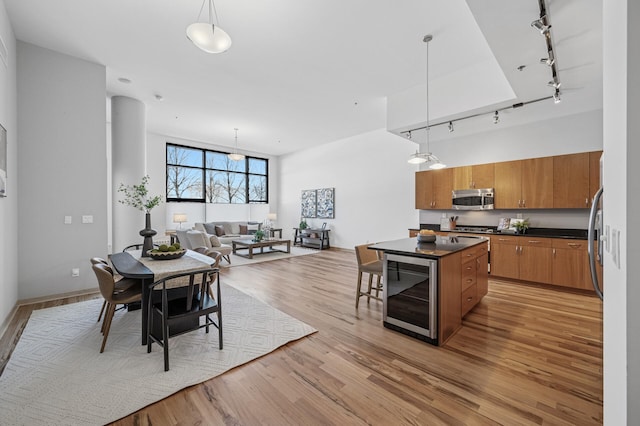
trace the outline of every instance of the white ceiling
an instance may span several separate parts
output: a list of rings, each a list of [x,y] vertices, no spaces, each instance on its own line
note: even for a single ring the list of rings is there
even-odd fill
[[[185,28],[196,19],[203,0],[4,0],[17,39],[107,66],[107,95],[126,95],[142,100],[147,106],[148,128],[151,132],[232,147],[235,127],[239,128],[239,148],[275,156],[386,127],[386,97],[423,84],[426,78],[426,52],[422,37],[429,33],[435,36],[429,47],[429,81],[443,81],[439,93],[456,93],[456,75],[466,79],[463,87],[469,87],[469,71],[492,62],[503,69],[476,82],[478,88],[495,87],[502,93],[516,94],[501,102],[506,105],[552,94],[546,85],[551,73],[537,62],[545,53],[544,39],[529,25],[539,14],[538,0],[327,0],[311,2],[296,0],[215,0],[220,25],[234,40],[229,51],[214,56],[198,50],[185,36]],[[565,100],[555,113],[566,114],[602,107],[601,0],[547,0]],[[478,108],[478,99],[472,102],[460,93],[447,101],[449,116],[460,116]],[[485,104],[492,107],[500,103],[489,95]],[[118,82],[120,76],[132,80],[131,85]],[[524,72],[516,71],[517,65],[528,65]],[[156,93],[165,99],[157,102]]]

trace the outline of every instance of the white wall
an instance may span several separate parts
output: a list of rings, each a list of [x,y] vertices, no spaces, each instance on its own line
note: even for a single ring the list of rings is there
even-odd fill
[[[610,251],[604,256],[604,425],[637,424],[640,413],[640,406],[636,403],[640,398],[640,313],[636,307],[640,291],[638,285],[640,248],[636,244],[640,229],[639,209],[640,173],[638,166],[640,159],[638,110],[640,112],[640,63],[640,35],[636,25],[640,18],[640,5],[637,1],[625,0],[615,2],[604,2],[603,13],[603,31],[604,147],[605,151],[603,208],[605,225],[620,231],[620,245],[621,253],[619,267],[614,262]]]
[[[415,144],[392,134],[383,129],[374,131],[281,157],[280,162],[280,201],[278,215],[278,225],[283,228],[283,236],[293,238],[292,228],[299,225],[301,190],[335,187],[335,219],[311,219],[306,221],[312,226],[319,226],[325,221],[330,230],[331,246],[353,249],[356,244],[407,237],[407,229],[417,223],[418,217],[414,205],[414,168],[406,164],[410,154],[415,151]]]
[[[16,41],[4,5],[4,1],[0,0],[0,38],[7,51],[6,61],[0,60],[0,124],[7,130],[7,171],[8,175],[7,188],[7,197],[0,199],[0,335],[4,329],[9,316],[18,298],[18,252],[16,248],[18,244],[18,193],[17,130],[16,57]]]
[[[107,195],[105,191],[107,175],[105,118],[106,74],[105,67],[22,42],[18,42],[18,185],[17,194],[19,198],[18,251],[19,298],[24,299],[94,288],[98,286],[88,259],[94,256],[107,256]],[[81,215],[93,215],[93,224],[82,224]],[[80,277],[71,278],[71,268],[80,268]],[[72,217],[72,224],[65,226],[63,218],[68,215]]]

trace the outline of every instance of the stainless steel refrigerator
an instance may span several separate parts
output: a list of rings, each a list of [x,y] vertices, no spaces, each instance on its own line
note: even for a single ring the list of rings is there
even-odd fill
[[[603,293],[599,281],[596,266],[596,262],[603,266],[603,250],[604,242],[601,237],[603,230],[603,212],[601,206],[601,201],[603,193],[603,164],[604,152],[600,159],[600,187],[594,196],[589,218],[588,237],[588,248],[591,276],[592,282],[596,293],[601,300],[603,300]],[[597,252],[595,250],[595,241],[598,241]]]

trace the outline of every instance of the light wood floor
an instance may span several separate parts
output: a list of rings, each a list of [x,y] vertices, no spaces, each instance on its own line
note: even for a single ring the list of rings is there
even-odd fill
[[[602,425],[602,306],[597,297],[502,281],[490,280],[489,293],[478,306],[465,317],[464,326],[444,347],[435,347],[384,328],[381,323],[382,309],[380,302],[361,300],[359,312],[355,310],[355,280],[357,268],[353,251],[330,249],[317,254],[227,269],[221,274],[224,281],[315,327],[318,332],[204,383],[187,389],[118,421],[116,425],[230,424],[234,425],[389,424],[438,425],[498,424],[508,425],[535,424]],[[78,301],[87,296],[21,308],[0,343],[0,370],[16,342],[32,309]]]

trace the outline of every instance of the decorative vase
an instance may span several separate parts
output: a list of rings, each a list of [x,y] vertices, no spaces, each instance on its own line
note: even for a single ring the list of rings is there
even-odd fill
[[[151,220],[150,213],[146,213],[145,218],[145,229],[141,230],[139,234],[144,237],[141,257],[149,257],[148,251],[153,249],[153,242],[152,237],[156,235],[157,231],[151,228]]]

